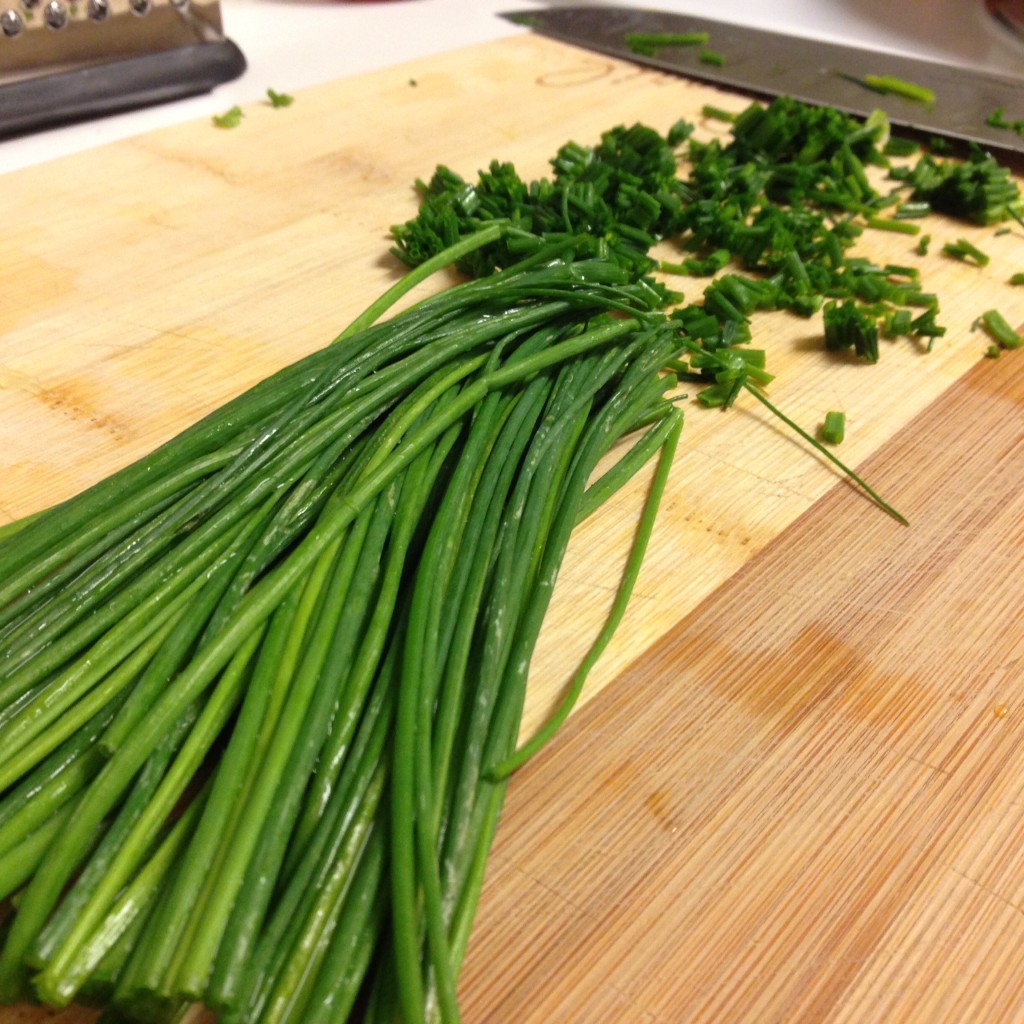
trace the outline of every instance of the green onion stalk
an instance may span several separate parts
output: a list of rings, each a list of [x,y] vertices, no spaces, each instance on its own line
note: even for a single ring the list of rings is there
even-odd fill
[[[229,1024],[459,1021],[456,988],[509,775],[555,734],[623,614],[646,548],[683,419],[670,397],[686,329],[661,311],[670,296],[630,266],[559,239],[519,243],[521,260],[379,318],[427,275],[516,232],[494,223],[422,262],[329,345],[268,378],[126,469],[0,533],[0,854],[4,859],[0,998],[102,1005],[108,1021],[173,1022],[199,1001]],[[572,531],[653,459],[658,462],[617,599],[560,707],[534,739],[517,750],[530,664]]]

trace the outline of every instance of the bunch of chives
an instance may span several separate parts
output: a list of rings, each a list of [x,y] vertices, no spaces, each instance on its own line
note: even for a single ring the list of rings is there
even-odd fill
[[[105,1006],[108,1021],[174,1022],[197,1000],[234,1024],[458,1021],[455,990],[509,773],[562,721],[628,600],[682,422],[661,367],[679,360],[679,328],[658,312],[665,295],[612,264],[544,246],[511,269],[449,289],[380,324],[372,321],[426,273],[495,240],[493,226],[424,264],[332,344],[261,383],[149,455],[82,494],[0,533],[0,895],[11,898],[3,911],[0,998],[62,1006],[76,999]],[[617,601],[555,719],[525,751],[516,751],[529,665],[571,532],[646,461],[661,456]],[[600,461],[626,436],[634,446],[595,482]]]

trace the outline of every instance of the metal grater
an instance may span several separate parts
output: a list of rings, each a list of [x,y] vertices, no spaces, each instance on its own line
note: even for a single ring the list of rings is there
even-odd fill
[[[219,0],[0,0],[0,138],[12,135],[206,92],[241,75],[246,65],[240,49],[223,35]]]

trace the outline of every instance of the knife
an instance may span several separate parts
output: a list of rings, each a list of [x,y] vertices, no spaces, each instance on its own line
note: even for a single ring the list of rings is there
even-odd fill
[[[986,120],[1002,107],[1005,119],[1024,119],[1024,78],[803,38],[671,12],[611,6],[570,6],[503,13],[503,17],[551,38],[663,70],[762,95],[786,95],[814,105],[827,105],[862,117],[881,107],[895,126],[976,143],[988,148],[1024,153],[1024,138],[1010,127],[991,126]],[[663,45],[639,54],[626,39],[632,33],[707,34],[707,45]],[[864,83],[867,76],[887,76],[934,91],[934,102],[925,103],[897,94],[881,94]],[[721,56],[721,66],[709,62],[707,50]]]

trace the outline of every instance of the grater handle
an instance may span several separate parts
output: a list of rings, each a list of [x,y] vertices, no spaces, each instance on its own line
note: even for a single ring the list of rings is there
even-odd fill
[[[186,45],[165,51],[137,56],[14,82],[0,87],[0,138],[169,101],[211,91],[215,86],[239,77],[246,68],[245,58],[235,43],[225,40]]]

